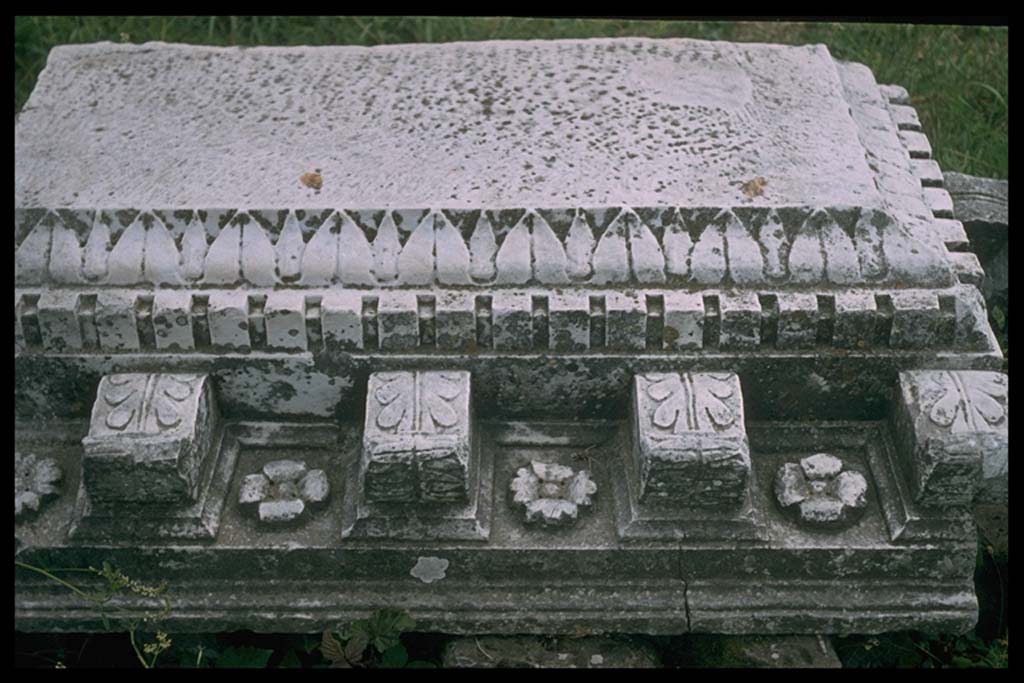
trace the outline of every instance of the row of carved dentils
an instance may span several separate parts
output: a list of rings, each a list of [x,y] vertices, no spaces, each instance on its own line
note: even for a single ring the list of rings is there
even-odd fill
[[[293,284],[312,287],[338,283],[356,286],[421,285],[600,285],[620,283],[698,285],[804,284],[825,283],[837,285],[910,283],[927,286],[947,286],[952,279],[944,254],[914,236],[911,231],[880,210],[791,208],[787,209],[617,209],[486,211],[169,211],[123,212],[58,210],[17,212],[16,280],[19,284],[80,283],[118,285],[201,286]]]
[[[909,105],[909,95],[901,86],[880,86],[889,114],[897,128],[900,142],[909,157],[914,176],[919,180],[925,204],[934,217],[933,226],[940,234],[958,279],[965,284],[980,285],[984,274],[977,256],[970,251],[970,243],[962,223],[955,219],[952,197],[944,188],[944,177],[938,164],[932,157],[932,151],[915,109]]]
[[[225,349],[243,351],[266,349],[296,352],[342,350],[550,351],[575,352],[591,350],[656,351],[668,350],[841,348],[863,350],[941,348],[971,348],[975,333],[957,295],[967,288],[943,290],[909,289],[878,292],[853,290],[830,293],[726,290],[695,292],[668,289],[563,291],[500,289],[485,294],[466,290],[399,289],[359,290],[346,288],[254,290],[237,288],[193,291],[178,289],[136,290],[108,288],[87,292],[64,287],[15,291],[16,352],[45,352]]]

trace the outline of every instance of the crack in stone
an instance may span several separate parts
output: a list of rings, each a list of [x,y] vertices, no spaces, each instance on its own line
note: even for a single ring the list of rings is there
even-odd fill
[[[692,623],[688,592],[689,584],[684,575],[683,568],[683,548],[681,544],[678,548],[678,575],[683,584],[684,607],[686,622],[686,632],[689,633],[692,631]]]

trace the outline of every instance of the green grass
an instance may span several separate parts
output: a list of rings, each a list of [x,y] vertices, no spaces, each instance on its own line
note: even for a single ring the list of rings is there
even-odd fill
[[[942,169],[999,178],[1008,178],[1008,28],[908,25],[762,22],[703,22],[501,18],[412,17],[17,17],[15,23],[15,111],[21,111],[52,46],[105,40],[138,43],[154,40],[219,45],[317,45],[340,44],[369,45],[394,43],[508,39],[544,39],[619,36],[675,37],[796,44],[825,43],[836,58],[864,63],[872,69],[880,83],[899,83],[908,89]]]

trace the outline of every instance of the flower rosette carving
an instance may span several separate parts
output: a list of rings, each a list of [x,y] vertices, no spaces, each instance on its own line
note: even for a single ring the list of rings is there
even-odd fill
[[[570,526],[578,520],[580,508],[589,508],[592,504],[592,496],[597,492],[597,487],[586,470],[576,471],[566,466],[532,461],[529,467],[520,468],[509,486],[513,495],[511,502],[514,507],[524,509],[526,524],[540,523],[545,527],[559,527]]]
[[[309,470],[304,462],[291,460],[278,460],[267,463],[260,472],[248,475],[242,481],[239,492],[239,506],[246,512],[257,517],[260,522],[270,525],[281,525],[302,521],[308,509],[317,509],[326,504],[330,494],[329,482],[323,469]]]
[[[33,454],[15,453],[15,475],[14,479],[15,497],[15,513],[16,519],[24,515],[30,511],[37,512],[45,499],[59,494],[60,490],[56,485],[62,477],[62,471],[53,458],[38,458]]]
[[[833,529],[848,526],[859,520],[867,506],[867,480],[858,472],[844,469],[843,461],[839,458],[825,453],[819,453],[802,459],[799,463],[786,463],[777,472],[774,484],[775,495],[778,503],[783,510],[793,515],[799,523],[811,527]]]

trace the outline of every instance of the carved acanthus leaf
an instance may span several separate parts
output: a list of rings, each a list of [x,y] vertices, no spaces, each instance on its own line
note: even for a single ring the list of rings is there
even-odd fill
[[[186,379],[168,375],[112,375],[107,378],[101,396],[103,400],[111,409],[105,419],[106,425],[113,430],[124,431],[134,422],[140,429],[148,424],[148,418],[153,417],[158,428],[171,429],[183,421],[182,404],[192,396],[195,388],[193,378]],[[147,403],[150,383],[154,383],[152,394]]]
[[[412,376],[405,373],[399,373],[386,378],[382,377],[383,382],[374,392],[374,397],[382,407],[376,418],[377,425],[383,430],[392,430],[398,426],[409,409],[413,396],[411,381]]]
[[[677,434],[687,431],[702,431],[708,426],[715,428],[727,428],[736,420],[736,413],[729,404],[734,392],[728,375],[706,373],[696,376],[679,376],[674,374],[648,377],[647,395],[659,404],[652,414],[652,422],[658,428],[672,431]]]
[[[421,412],[419,422],[420,428],[426,430],[430,425],[424,418],[428,416],[436,426],[446,429],[455,426],[458,422],[458,414],[451,404],[462,393],[462,387],[458,380],[441,375],[425,376],[421,386],[420,405]]]
[[[976,427],[976,420],[980,419],[989,425],[996,425],[1004,419],[1005,411],[997,398],[1006,392],[999,376],[991,376],[973,374],[956,377],[951,373],[942,373],[940,382],[942,393],[929,410],[929,418],[937,425],[950,428],[954,432],[970,431]]]

